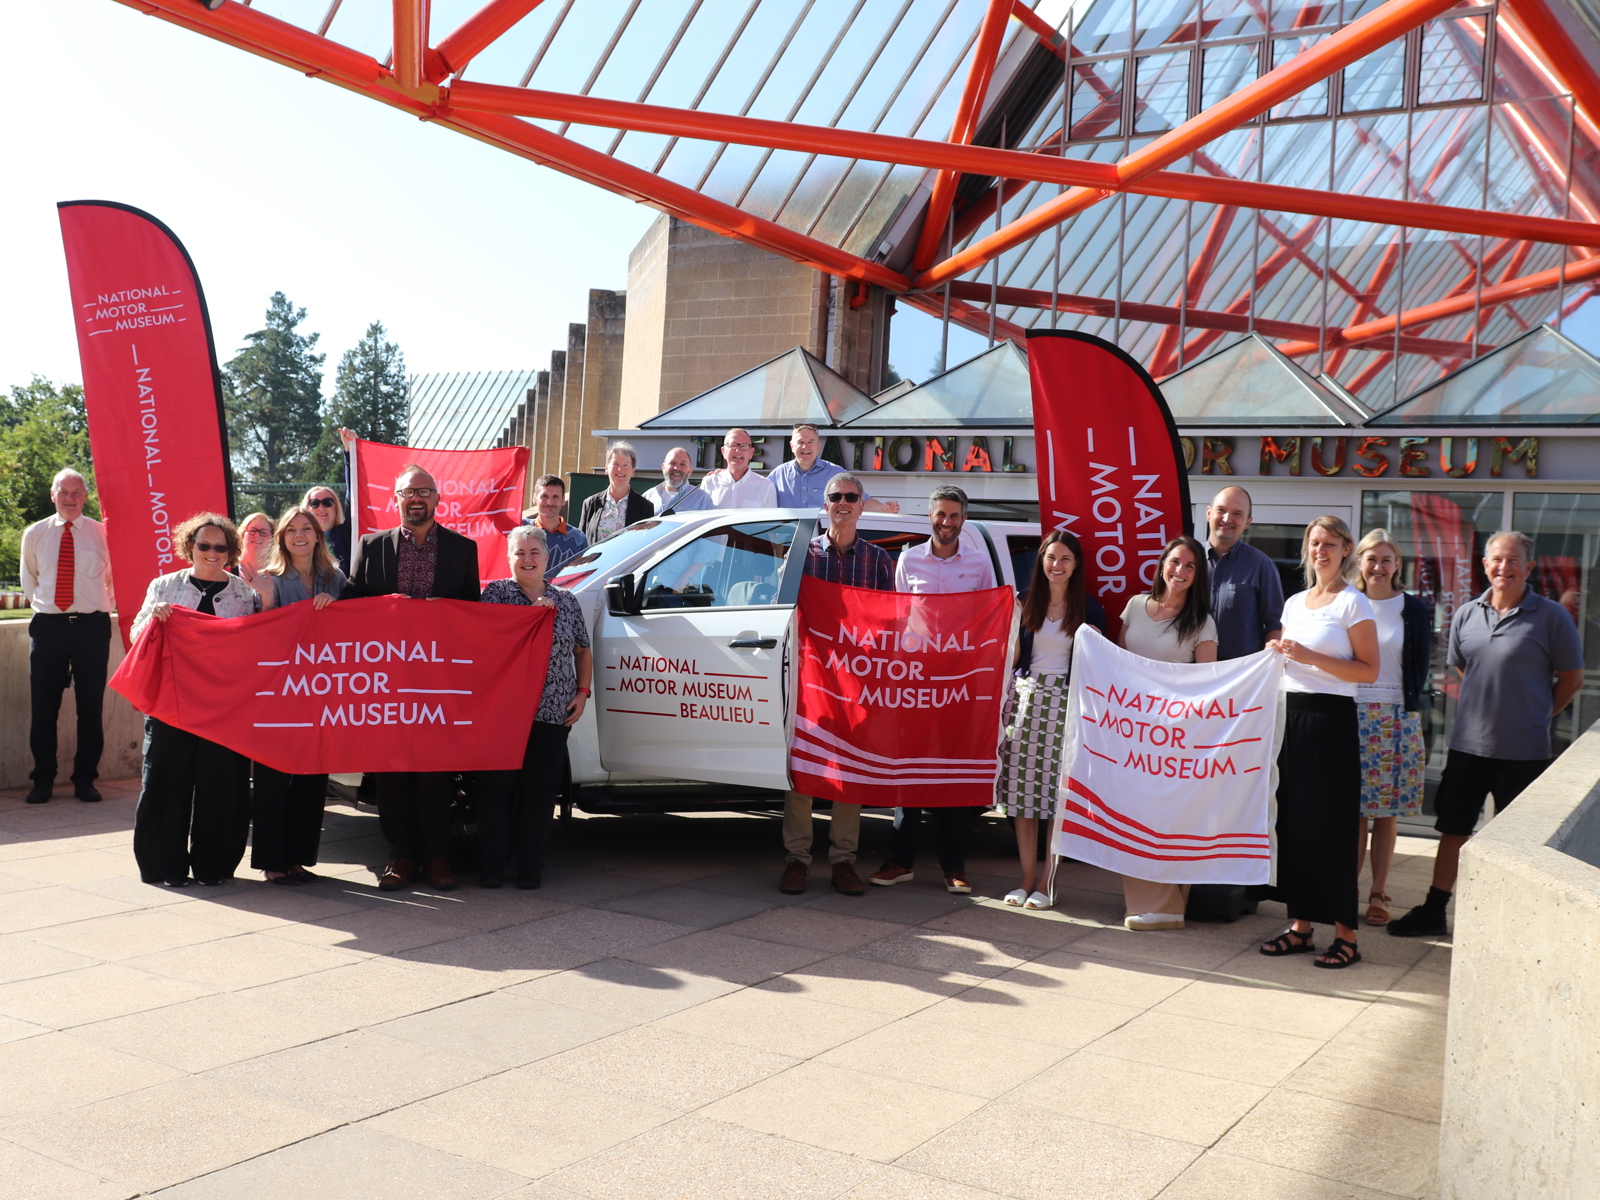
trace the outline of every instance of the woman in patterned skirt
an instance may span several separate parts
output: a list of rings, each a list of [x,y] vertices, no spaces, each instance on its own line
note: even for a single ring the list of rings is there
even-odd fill
[[[1038,889],[1038,823],[1054,818],[1065,730],[1072,642],[1077,629],[1087,621],[1105,632],[1105,615],[1097,601],[1087,595],[1083,575],[1077,568],[1082,560],[1082,546],[1072,533],[1056,531],[1043,538],[1021,606],[1019,648],[1002,722],[1004,729],[997,791],[1000,805],[1014,822],[1021,867],[1021,887],[1006,894],[1005,903],[1032,909],[1050,908],[1051,898]]]
[[[1387,881],[1395,850],[1398,816],[1416,816],[1422,805],[1425,759],[1420,710],[1427,683],[1434,637],[1430,606],[1399,588],[1403,558],[1386,529],[1373,529],[1357,545],[1358,587],[1365,593],[1376,615],[1380,660],[1378,681],[1358,687],[1356,698],[1361,757],[1361,819],[1358,829],[1357,873],[1361,870],[1371,836],[1372,881],[1365,918],[1367,925],[1385,925],[1389,921]]]

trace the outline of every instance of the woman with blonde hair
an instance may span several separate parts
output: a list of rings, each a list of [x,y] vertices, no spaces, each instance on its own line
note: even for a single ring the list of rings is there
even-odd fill
[[[1278,761],[1277,874],[1279,892],[1286,905],[1291,924],[1281,935],[1259,947],[1262,955],[1275,956],[1314,952],[1313,923],[1334,924],[1335,939],[1314,965],[1338,970],[1361,961],[1357,943],[1358,874],[1347,848],[1360,822],[1361,766],[1355,698],[1357,686],[1377,680],[1379,656],[1375,614],[1366,596],[1347,582],[1355,541],[1345,521],[1328,514],[1308,523],[1302,543],[1302,565],[1307,589],[1285,601],[1279,638],[1267,644],[1284,657],[1285,727]]]
[[[257,511],[246,516],[237,526],[241,546],[234,569],[240,578],[253,585],[255,575],[266,568],[272,548],[275,530],[273,521],[266,513]]]
[[[1378,680],[1358,686],[1356,698],[1362,774],[1357,859],[1358,876],[1371,841],[1372,881],[1365,918],[1367,925],[1385,925],[1389,921],[1387,881],[1396,845],[1398,816],[1416,816],[1422,805],[1425,759],[1420,710],[1428,679],[1434,636],[1430,606],[1400,588],[1403,556],[1386,529],[1371,529],[1355,548],[1356,585],[1365,594],[1375,613],[1379,655]]]

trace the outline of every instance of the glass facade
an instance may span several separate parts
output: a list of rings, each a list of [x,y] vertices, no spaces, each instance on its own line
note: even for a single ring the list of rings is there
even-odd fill
[[[1570,612],[1580,632],[1584,651],[1584,686],[1573,706],[1558,718],[1554,730],[1558,747],[1563,747],[1590,727],[1600,714],[1600,601],[1596,594],[1596,573],[1600,566],[1600,496],[1592,493],[1540,493],[1518,492],[1513,495],[1512,526],[1534,537],[1536,566],[1530,584],[1543,596],[1556,601]]]

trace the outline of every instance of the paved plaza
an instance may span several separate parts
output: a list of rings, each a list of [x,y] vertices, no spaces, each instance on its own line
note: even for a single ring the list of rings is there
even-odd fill
[[[1371,1200],[1432,1195],[1450,948],[1366,932],[1363,964],[1343,972],[1313,970],[1307,957],[1266,960],[1253,944],[1281,926],[1281,905],[1231,925],[1197,925],[1182,933],[1125,933],[1117,879],[1083,865],[1065,867],[1058,912],[1030,915],[983,898],[949,897],[928,869],[913,883],[851,899],[833,892],[818,864],[807,896],[778,894],[779,824],[765,815],[579,819],[558,835],[542,891],[482,891],[378,893],[370,867],[383,858],[372,813],[329,806],[319,883],[288,889],[247,878],[223,887],[172,892],[139,883],[130,847],[136,781],[106,784],[104,804],[81,805],[64,790],[42,808],[0,792],[0,1196],[45,1200],[278,1197],[354,1200],[660,1200],[1085,1198],[1089,1200]],[[994,821],[971,861],[977,891],[993,898],[1013,886],[1008,828]],[[1433,843],[1404,837],[1391,889],[1398,914],[1425,893]],[[875,868],[886,823],[868,819],[863,863]]]

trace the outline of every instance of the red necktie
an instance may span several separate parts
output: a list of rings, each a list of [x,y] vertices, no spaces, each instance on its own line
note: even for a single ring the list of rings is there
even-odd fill
[[[58,556],[54,601],[56,608],[63,612],[70,611],[74,601],[75,561],[75,548],[71,522],[66,522],[63,526]]]

